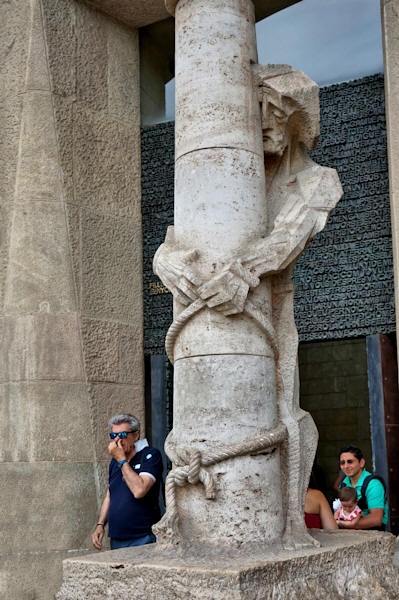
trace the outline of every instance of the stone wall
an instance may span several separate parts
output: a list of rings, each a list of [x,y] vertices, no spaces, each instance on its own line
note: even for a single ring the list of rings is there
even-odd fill
[[[2,491],[0,518],[2,541],[0,553],[0,596],[15,600],[50,600],[61,583],[61,559],[72,554],[90,550],[90,535],[105,487],[107,463],[107,420],[113,412],[129,409],[143,419],[142,256],[140,185],[139,73],[138,34],[74,0],[12,0],[0,4],[0,123],[1,135],[0,211],[0,280],[2,353],[0,363],[0,484]]]
[[[166,332],[173,319],[171,295],[153,272],[152,263],[155,252],[164,240],[165,234],[168,226],[173,224],[174,194],[174,123],[169,122],[147,127],[142,130],[142,206],[143,228],[143,279],[144,317],[144,346],[146,354],[163,354]]]
[[[395,316],[391,230],[384,99],[384,76],[378,75],[321,89],[320,97],[321,111],[321,129],[320,142],[314,154],[316,162],[337,169],[345,193],[323,231],[312,242],[298,263],[293,277],[296,285],[295,306],[296,320],[301,341],[344,338],[395,331]]]

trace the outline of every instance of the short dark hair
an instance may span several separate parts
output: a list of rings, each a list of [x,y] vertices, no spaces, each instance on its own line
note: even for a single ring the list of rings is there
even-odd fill
[[[338,492],[338,496],[340,500],[345,502],[350,501],[352,501],[356,503],[357,499],[357,489],[349,486],[343,486],[345,487],[339,489]]]
[[[343,453],[350,453],[354,455],[359,461],[364,458],[363,453],[361,449],[353,445],[349,445],[342,447],[339,453],[339,457],[337,458],[340,458]]]

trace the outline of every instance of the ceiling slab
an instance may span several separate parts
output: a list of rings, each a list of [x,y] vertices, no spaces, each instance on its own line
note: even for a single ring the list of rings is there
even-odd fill
[[[164,0],[86,0],[88,4],[122,22],[131,27],[138,28],[156,23],[171,16],[166,9]]]
[[[131,27],[138,28],[153,24],[163,20],[170,16],[165,7],[165,0],[87,0],[88,4],[122,22]],[[257,21],[296,3],[302,0],[254,0],[255,12]],[[215,2],[218,0],[209,0]]]

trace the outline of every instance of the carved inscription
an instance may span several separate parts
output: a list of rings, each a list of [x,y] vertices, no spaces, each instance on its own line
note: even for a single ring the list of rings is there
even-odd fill
[[[142,211],[143,233],[144,319],[144,348],[146,354],[165,354],[165,339],[168,328],[173,320],[172,303],[172,296],[153,272],[152,263],[155,252],[164,240],[167,227],[173,223],[174,191],[174,123],[163,123],[142,129]]]
[[[320,89],[321,119],[320,142],[313,156],[318,163],[336,168],[345,193],[323,231],[315,238],[299,261],[294,272],[295,291],[295,317],[301,341],[332,339],[377,333],[387,333],[395,330],[393,272],[385,123],[383,75],[376,75],[351,82]]]

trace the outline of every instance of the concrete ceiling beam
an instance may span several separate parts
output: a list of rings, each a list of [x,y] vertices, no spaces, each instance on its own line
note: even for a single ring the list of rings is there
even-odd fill
[[[163,20],[170,16],[165,6],[165,0],[88,0],[88,4],[122,22],[131,27],[138,28],[150,25]],[[301,0],[254,0],[256,20],[256,22],[272,14],[290,6]]]

